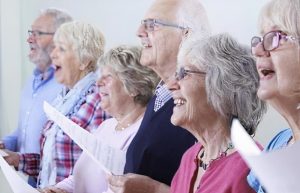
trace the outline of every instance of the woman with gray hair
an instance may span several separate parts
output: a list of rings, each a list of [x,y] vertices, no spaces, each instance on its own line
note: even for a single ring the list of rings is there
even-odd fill
[[[178,125],[185,128],[197,138],[198,143],[193,146],[184,154],[179,168],[172,181],[171,188],[172,193],[196,192],[241,193],[253,192],[246,179],[249,169],[239,154],[234,148],[230,139],[230,127],[233,116],[235,117],[242,123],[249,135],[253,135],[258,124],[266,108],[265,104],[259,100],[256,94],[258,86],[258,76],[255,66],[255,61],[251,55],[249,50],[240,44],[227,34],[216,35],[204,40],[186,42],[179,54],[178,69],[175,79],[169,82],[169,88],[172,92],[175,104],[171,121],[174,125]]]
[[[187,193],[191,192],[200,193],[210,193],[214,192],[221,193],[253,193],[253,191],[247,182],[246,177],[249,172],[249,169],[233,146],[230,139],[230,131],[231,121],[233,117],[237,117],[244,126],[249,134],[253,135],[258,124],[266,108],[265,104],[259,100],[256,94],[258,83],[258,76],[255,66],[255,61],[248,49],[236,42],[233,38],[226,34],[220,34],[204,39],[193,41],[189,39],[184,42],[179,52],[177,71],[175,77],[167,82],[169,90],[171,90],[175,105],[172,113],[171,121],[174,125],[186,128],[189,132],[195,136],[198,142],[184,153],[180,166],[171,182],[171,188],[148,177],[135,174],[129,174],[133,181],[128,180],[123,184],[120,176],[116,178],[110,178],[110,183],[114,192],[131,193],[137,193],[142,191],[146,193]],[[129,187],[136,187],[134,190]]]
[[[137,132],[141,123],[147,104],[153,95],[154,91],[159,79],[157,75],[150,69],[141,65],[139,61],[141,53],[141,49],[133,46],[120,46],[112,49],[100,58],[99,62],[99,75],[97,83],[101,97],[100,107],[114,117],[113,118],[105,120],[94,133],[102,142],[114,148],[126,151]],[[65,192],[72,193],[99,193],[106,192],[108,188],[107,180],[105,173],[93,159],[88,154],[84,152],[80,157],[75,166],[74,173],[66,179],[54,186],[44,189],[43,192],[54,193],[61,193]],[[110,156],[105,154],[99,156]]]
[[[105,119],[105,115],[99,107],[100,99],[95,82],[96,76],[95,72],[97,59],[103,54],[104,46],[104,38],[101,32],[96,28],[90,24],[79,22],[72,22],[61,25],[54,35],[54,43],[55,47],[51,54],[51,58],[55,67],[55,77],[58,82],[64,85],[62,91],[51,104],[67,117],[83,128],[90,131],[101,123]],[[27,174],[33,176],[38,176],[38,187],[41,188],[51,185],[53,185],[67,177],[73,172],[73,166],[80,155],[82,151],[80,147],[75,144],[59,127],[58,125],[49,120],[45,125],[42,132],[41,143],[41,154],[35,154],[32,153],[20,154],[13,153],[5,159],[11,159],[10,164]]]

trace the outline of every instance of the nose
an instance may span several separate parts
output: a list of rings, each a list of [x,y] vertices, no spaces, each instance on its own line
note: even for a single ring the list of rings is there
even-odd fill
[[[256,57],[266,57],[270,56],[270,52],[265,50],[263,46],[262,42],[258,43],[255,47],[250,48],[252,49],[252,54]]]
[[[57,48],[55,45],[51,53],[50,54],[50,58],[53,60],[57,58]]]
[[[96,81],[97,92],[100,93],[100,83],[101,85],[100,80],[102,78],[98,78]]]
[[[145,32],[145,28],[143,24],[140,24],[137,30],[136,35],[141,38],[143,37],[147,37],[148,35],[146,31]]]
[[[175,76],[175,75],[171,77],[167,80],[166,85],[168,89],[172,92],[179,89],[180,87],[179,83],[178,85],[178,81]]]
[[[96,85],[100,91],[100,87],[105,85],[104,84],[103,78],[100,74],[98,78],[96,81]]]
[[[28,43],[32,43],[36,40],[35,39],[34,35],[28,35],[27,41]]]

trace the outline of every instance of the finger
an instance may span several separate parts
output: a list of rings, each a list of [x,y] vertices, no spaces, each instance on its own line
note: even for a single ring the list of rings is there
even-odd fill
[[[52,193],[52,191],[46,188],[42,189],[37,189],[39,192],[44,193]]]
[[[127,178],[122,175],[112,175],[108,177],[108,181],[111,186],[120,187],[122,187],[124,184],[126,179]]]
[[[3,142],[4,141],[0,141],[0,149],[5,149],[5,146]]]
[[[123,192],[122,189],[124,188],[121,187],[113,186],[109,184],[109,191],[107,192],[111,193],[109,192],[118,193],[122,193]]]

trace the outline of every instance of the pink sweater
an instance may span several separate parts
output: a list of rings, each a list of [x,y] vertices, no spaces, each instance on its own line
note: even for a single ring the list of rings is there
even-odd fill
[[[200,187],[195,193],[255,193],[248,184],[246,178],[249,172],[249,169],[238,153],[234,152],[228,156],[215,161],[211,163],[211,164],[202,177],[200,183]],[[180,166],[175,175],[172,181],[171,186],[171,193],[190,193],[190,189],[193,190],[193,187],[191,187],[192,181],[192,177],[197,170],[197,165],[195,160],[199,151],[202,147],[198,142],[188,150],[183,156]]]
[[[69,193],[101,193],[107,191],[108,187],[105,174],[99,167],[96,162],[85,153],[83,152],[76,163],[74,169],[74,173],[64,180],[55,186],[67,191]],[[122,131],[114,131],[117,124],[116,119],[112,118],[104,121],[94,133],[102,142],[114,147],[122,150],[126,150],[137,132],[142,120],[142,117],[135,123],[129,127]]]

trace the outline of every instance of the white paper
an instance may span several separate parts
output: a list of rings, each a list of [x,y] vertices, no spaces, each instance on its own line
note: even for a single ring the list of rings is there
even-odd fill
[[[255,155],[259,155],[261,152],[261,151],[250,136],[248,134],[241,124],[238,120],[239,119],[233,119],[231,129],[231,139],[235,147],[239,152],[241,154],[247,156]]]
[[[8,156],[8,154],[4,151],[0,149],[0,156],[3,157]]]
[[[29,185],[23,180],[11,166],[10,167],[1,155],[0,157],[0,165],[3,173],[7,180],[10,185],[10,186],[14,193],[39,193],[38,191]]]
[[[124,172],[124,168],[126,161],[126,151],[114,148],[103,143],[95,136],[79,126],[66,117],[46,102],[44,102],[44,110],[47,115],[49,119],[53,120],[65,133],[69,135],[71,139],[75,141],[83,150],[85,152],[95,160],[103,170],[107,173],[111,173],[117,175],[122,175]]]
[[[299,142],[289,147],[269,152],[258,152],[259,149],[255,143],[245,131],[243,127],[240,124],[238,120],[234,120],[231,129],[231,133],[232,141],[235,147],[239,152],[247,163],[268,193],[300,193],[300,185],[299,181],[300,177],[300,144]]]

